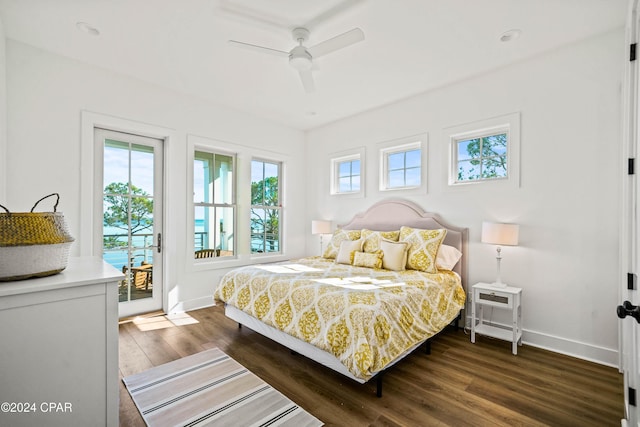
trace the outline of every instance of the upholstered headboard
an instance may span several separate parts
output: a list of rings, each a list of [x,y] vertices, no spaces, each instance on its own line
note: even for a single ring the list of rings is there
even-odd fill
[[[338,226],[341,228],[351,230],[366,229],[378,231],[386,231],[399,230],[401,226],[425,229],[446,229],[447,233],[443,243],[455,247],[462,252],[463,256],[453,270],[461,276],[463,288],[467,289],[467,253],[468,229],[454,226],[439,218],[437,214],[426,212],[418,205],[410,201],[399,199],[387,199],[374,204],[364,212],[357,214],[347,223]]]

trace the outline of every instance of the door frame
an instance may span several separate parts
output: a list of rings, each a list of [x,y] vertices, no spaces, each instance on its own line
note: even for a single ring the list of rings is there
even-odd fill
[[[102,212],[98,212],[96,208],[96,197],[102,198],[102,194],[96,194],[96,190],[101,173],[95,167],[95,154],[94,131],[96,127],[115,131],[140,135],[164,140],[163,149],[163,204],[162,213],[164,220],[163,229],[159,231],[163,236],[163,246],[171,237],[168,232],[167,225],[171,219],[170,212],[167,208],[170,202],[167,190],[167,176],[169,171],[167,162],[170,145],[175,138],[175,131],[170,129],[145,123],[88,111],[81,111],[81,149],[80,158],[81,162],[80,179],[80,228],[77,240],[80,256],[101,257],[102,253],[96,253],[97,244],[95,237],[95,231],[96,227],[102,228]],[[162,281],[164,285],[162,289],[162,309],[163,313],[168,313],[168,288],[167,284],[171,266],[167,261],[165,249],[159,254],[163,260]]]
[[[639,305],[637,276],[639,272],[640,220],[636,212],[640,201],[639,193],[637,165],[640,160],[637,157],[640,140],[638,133],[640,125],[640,111],[638,103],[640,96],[640,58],[631,59],[631,45],[639,42],[640,30],[639,0],[629,0],[625,33],[625,43],[624,72],[622,84],[622,123],[621,172],[622,188],[621,199],[620,269],[618,292],[618,304],[628,301]],[[640,391],[640,376],[638,372],[638,354],[640,342],[640,327],[633,318],[626,317],[618,322],[619,369],[623,374],[625,418],[620,421],[622,426],[637,426],[640,422],[640,411],[637,400],[632,406],[629,402],[630,390]],[[628,287],[629,273],[635,277],[633,290]],[[630,159],[634,159],[636,171],[631,172]]]

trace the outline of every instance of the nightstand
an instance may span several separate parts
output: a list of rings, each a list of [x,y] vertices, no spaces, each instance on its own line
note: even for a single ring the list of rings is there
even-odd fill
[[[510,286],[504,287],[499,287],[484,283],[477,283],[472,288],[472,309],[471,332],[471,342],[475,344],[475,335],[476,333],[512,342],[512,354],[517,355],[517,346],[522,344],[522,318],[521,299],[522,289]],[[484,317],[485,307],[512,311],[512,323],[511,327],[507,327],[500,325],[491,325]]]

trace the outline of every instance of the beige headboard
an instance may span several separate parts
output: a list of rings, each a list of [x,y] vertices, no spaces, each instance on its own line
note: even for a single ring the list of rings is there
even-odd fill
[[[467,253],[468,229],[454,226],[439,218],[437,214],[424,211],[421,207],[411,201],[399,199],[387,199],[374,204],[364,212],[357,214],[346,224],[338,225],[339,228],[351,230],[366,229],[381,231],[399,230],[401,226],[425,229],[438,229],[443,228],[447,230],[447,234],[443,243],[455,247],[462,252],[463,256],[459,263],[455,266],[454,271],[460,275],[463,287],[467,290]]]

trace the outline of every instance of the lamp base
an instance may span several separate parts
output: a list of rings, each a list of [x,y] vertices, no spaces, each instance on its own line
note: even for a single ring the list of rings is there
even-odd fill
[[[494,282],[490,284],[492,287],[499,288],[506,288],[508,285],[504,283],[500,282]]]

